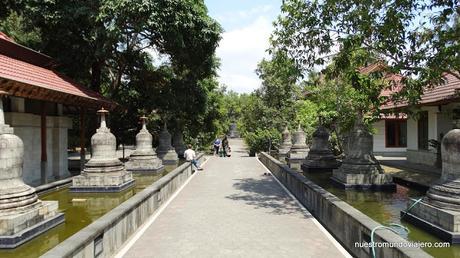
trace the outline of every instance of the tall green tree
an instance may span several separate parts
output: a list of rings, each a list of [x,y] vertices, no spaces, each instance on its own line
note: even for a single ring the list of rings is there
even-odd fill
[[[287,126],[295,129],[301,120],[296,114],[296,108],[300,105],[299,100],[301,97],[301,90],[299,86],[298,81],[301,76],[301,72],[296,66],[294,60],[288,57],[286,53],[282,51],[276,51],[271,53],[270,59],[263,59],[258,65],[256,72],[262,82],[261,87],[254,91],[250,96],[243,109],[242,116],[242,130],[251,152],[266,151],[270,148],[276,148],[279,143],[281,131]]]
[[[296,102],[301,94],[299,85],[297,83],[301,75],[300,70],[296,67],[293,59],[289,58],[285,52],[279,51],[272,52],[270,60],[264,59],[258,64],[256,72],[262,82],[262,86],[254,93],[261,98],[261,100],[269,114],[267,118],[270,118],[273,127],[281,131],[288,123],[295,122],[295,108]]]
[[[222,30],[219,24],[208,15],[204,1],[174,0],[100,0],[88,1],[52,0],[48,1],[22,0],[10,2],[0,13],[0,24],[10,23],[6,33],[11,35],[20,43],[27,45],[31,42],[23,39],[26,33],[34,32],[39,40],[33,47],[57,59],[59,65],[57,69],[75,79],[121,104],[123,109],[113,116],[112,127],[118,134],[127,136],[135,133],[126,131],[136,124],[137,116],[157,110],[166,118],[173,122],[172,113],[185,127],[189,134],[197,134],[198,127],[209,129],[216,112],[209,101],[217,87],[215,80],[216,70],[219,64],[215,54]],[[14,13],[20,22],[12,23],[10,18]]]
[[[459,22],[460,6],[459,1],[427,1],[421,0],[399,1],[386,0],[382,1],[366,1],[350,0],[338,1],[328,0],[324,1],[314,0],[285,0],[282,6],[282,12],[276,23],[276,30],[272,39],[274,47],[287,51],[296,60],[297,66],[307,71],[315,66],[328,64],[333,56],[338,63],[347,64],[352,52],[362,49],[375,54],[387,63],[386,72],[404,74],[402,97],[416,103],[425,87],[438,84],[442,81],[444,73],[450,73],[460,77],[460,48],[459,41],[460,37]],[[349,69],[343,65],[343,69]]]

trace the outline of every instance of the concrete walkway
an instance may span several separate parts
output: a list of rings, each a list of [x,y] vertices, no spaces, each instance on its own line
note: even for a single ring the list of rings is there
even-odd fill
[[[297,204],[272,177],[262,175],[267,171],[256,158],[248,157],[241,140],[230,140],[233,153],[231,158],[212,157],[204,167],[204,171],[198,172],[190,182],[150,225],[146,228],[142,235],[120,253],[124,257],[322,257],[351,257],[343,249],[308,212],[300,208]]]

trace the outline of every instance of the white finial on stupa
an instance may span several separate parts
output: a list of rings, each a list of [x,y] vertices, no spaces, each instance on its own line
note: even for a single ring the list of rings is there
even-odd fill
[[[141,116],[140,118],[142,125],[141,131],[142,130],[147,130],[146,126],[146,122],[147,118],[146,116]]]
[[[100,117],[100,128],[107,128],[106,121],[106,115],[110,112],[106,110],[102,107],[99,111],[96,112],[100,115],[101,119]]]

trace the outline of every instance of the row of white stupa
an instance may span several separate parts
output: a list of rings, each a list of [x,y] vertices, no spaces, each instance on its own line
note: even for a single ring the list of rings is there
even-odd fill
[[[58,212],[58,201],[40,201],[34,188],[24,183],[22,176],[23,171],[24,149],[23,141],[14,134],[13,128],[5,124],[2,98],[0,98],[0,237],[0,248],[14,248],[63,222],[65,214]],[[161,172],[164,168],[164,164],[178,164],[178,155],[171,145],[171,136],[165,126],[160,134],[160,143],[155,153],[152,146],[152,136],[146,128],[145,122],[146,118],[142,117],[142,128],[136,137],[136,149],[125,166],[118,158],[116,154],[116,139],[106,124],[107,110],[102,109],[97,112],[101,116],[100,126],[91,139],[92,155],[81,175],[74,177],[69,191],[76,192],[120,192],[134,185],[133,172]]]
[[[183,152],[186,147],[179,147],[178,152],[171,144],[171,134],[167,131],[166,124],[160,133],[158,147],[155,152],[152,145],[153,137],[146,127],[146,117],[141,117],[142,127],[140,131],[136,136],[136,149],[130,156],[128,161],[124,164],[121,162],[116,154],[116,141],[115,137],[110,131],[106,124],[106,120],[107,110],[102,109],[97,112],[100,116],[100,127],[91,139],[92,155],[90,160],[85,164],[85,168],[80,175],[73,178],[73,182],[70,191],[75,192],[118,192],[126,189],[133,185],[134,181],[132,176],[132,172],[152,173],[164,171],[164,165],[178,165],[178,153]],[[184,146],[182,138],[181,133],[177,145]]]

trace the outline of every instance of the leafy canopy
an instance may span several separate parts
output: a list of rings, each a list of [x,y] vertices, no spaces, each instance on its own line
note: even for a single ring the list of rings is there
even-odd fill
[[[375,55],[379,59],[387,62],[386,71],[404,75],[406,79],[401,82],[405,85],[404,97],[414,101],[418,100],[424,87],[440,83],[444,73],[451,73],[458,77],[460,73],[460,28],[459,23],[460,5],[459,1],[445,1],[405,0],[401,1],[385,0],[378,1],[368,0],[323,0],[285,0],[281,8],[282,12],[277,21],[275,33],[272,38],[274,49],[281,49],[288,52],[294,59],[299,68],[308,71],[315,67],[329,64],[334,57],[337,63],[343,64],[338,68],[346,70],[350,54],[358,50],[364,50]]]

